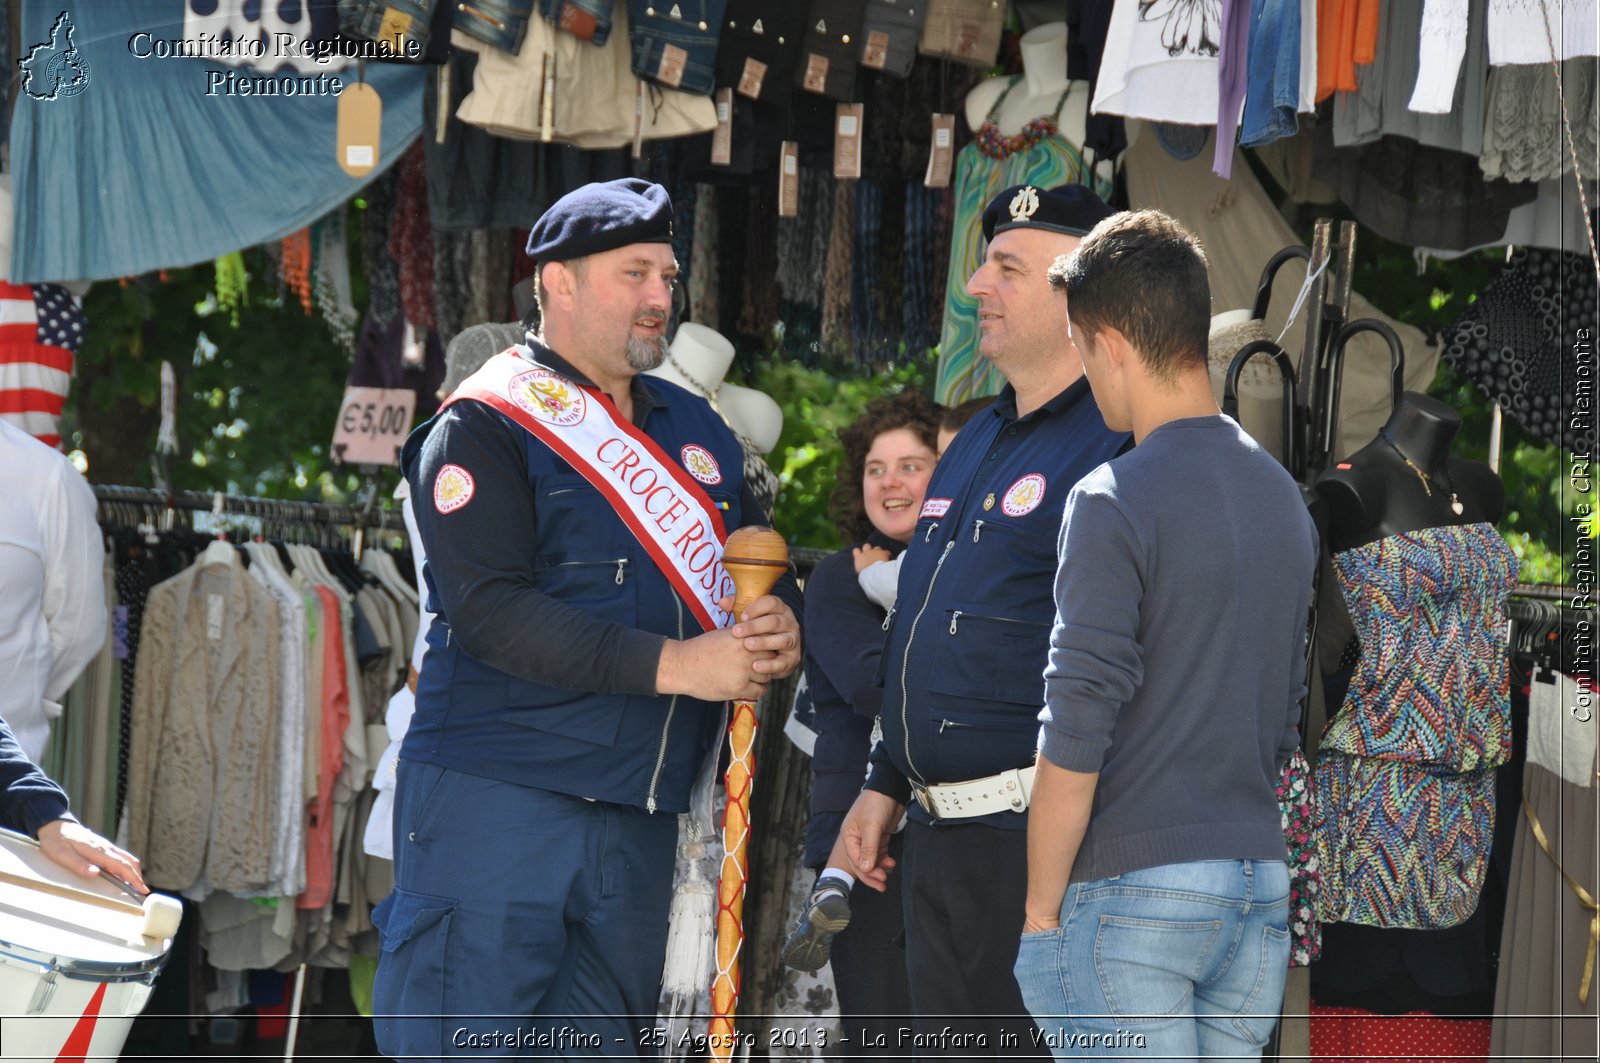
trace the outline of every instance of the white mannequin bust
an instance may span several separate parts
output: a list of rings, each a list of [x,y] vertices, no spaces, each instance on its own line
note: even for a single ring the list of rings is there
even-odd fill
[[[743,435],[752,442],[763,455],[769,454],[777,444],[783,425],[783,413],[778,404],[765,393],[724,381],[717,393],[717,402],[729,422]]]
[[[1008,136],[1018,133],[1029,120],[1054,111],[1063,91],[1071,87],[1071,91],[1055,113],[1059,135],[1075,146],[1081,146],[1085,141],[1089,88],[1088,82],[1069,82],[1067,75],[1067,53],[1068,31],[1065,22],[1054,22],[1039,26],[1021,36],[1019,43],[1023,64],[1022,81],[1007,96],[997,119],[1000,131]],[[1005,91],[1010,78],[991,78],[980,83],[965,97],[965,115],[969,128],[975,131],[982,125],[990,109]]]
[[[710,400],[734,430],[753,442],[763,454],[769,453],[776,444],[783,425],[782,411],[776,402],[762,392],[725,382],[724,377],[734,358],[733,343],[711,329],[693,322],[685,322],[679,326],[667,359],[649,374],[679,385]]]

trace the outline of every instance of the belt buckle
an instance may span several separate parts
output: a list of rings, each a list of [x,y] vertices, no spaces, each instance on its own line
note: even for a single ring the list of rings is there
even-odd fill
[[[915,800],[925,813],[935,820],[939,820],[941,816],[932,799],[929,789],[913,782],[911,786]]]

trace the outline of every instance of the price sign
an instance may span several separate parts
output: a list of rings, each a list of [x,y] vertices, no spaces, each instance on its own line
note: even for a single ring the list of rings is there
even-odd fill
[[[411,428],[417,393],[408,389],[385,389],[347,386],[334,432],[331,450],[334,461],[343,464],[397,465],[404,442]]]

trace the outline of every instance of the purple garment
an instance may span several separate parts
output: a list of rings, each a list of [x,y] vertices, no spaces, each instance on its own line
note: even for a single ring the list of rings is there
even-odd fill
[[[1251,7],[1249,0],[1222,0],[1222,43],[1219,59],[1219,106],[1213,170],[1216,175],[1226,180],[1230,178],[1233,157],[1245,93],[1248,58],[1248,41]]]

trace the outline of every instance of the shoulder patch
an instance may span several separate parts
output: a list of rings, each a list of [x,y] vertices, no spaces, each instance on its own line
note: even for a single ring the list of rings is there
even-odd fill
[[[698,481],[707,485],[720,484],[723,480],[719,465],[712,454],[705,448],[697,444],[687,444],[680,450],[680,459],[686,470]]]
[[[470,502],[475,492],[475,482],[471,474],[463,467],[453,464],[447,464],[438,471],[433,488],[433,499],[436,510],[441,514],[448,514],[462,508]]]
[[[1043,474],[1033,473],[1018,479],[1005,493],[1002,500],[1002,510],[1007,516],[1019,517],[1030,513],[1042,503],[1046,492],[1047,482]]]

